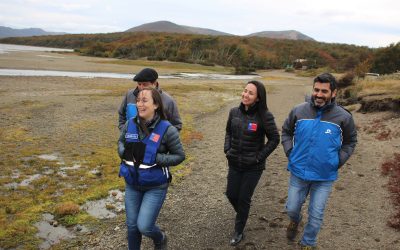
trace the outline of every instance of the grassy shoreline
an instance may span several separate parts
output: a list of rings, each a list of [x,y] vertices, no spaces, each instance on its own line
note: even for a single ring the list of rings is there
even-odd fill
[[[116,150],[116,142],[118,138],[117,113],[122,97],[128,89],[136,86],[131,80],[98,78],[92,79],[61,77],[0,77],[0,114],[2,118],[0,122],[0,149],[2,153],[0,157],[1,176],[0,181],[0,244],[2,248],[24,247],[36,249],[41,242],[36,236],[37,230],[34,224],[41,219],[43,213],[55,214],[55,219],[65,226],[95,222],[97,220],[85,212],[76,208],[88,201],[106,197],[111,189],[124,189],[123,179],[118,178],[118,166],[119,160]],[[201,132],[195,130],[196,116],[215,111],[227,102],[237,97],[245,81],[241,80],[218,81],[167,79],[160,80],[161,87],[176,99],[184,123],[181,138],[185,145],[202,138]],[[190,155],[187,160],[175,169],[177,179],[191,171],[187,166],[190,161]],[[75,63],[71,68],[81,65],[84,69],[88,64],[85,57],[78,57],[71,60]],[[115,68],[119,64],[95,63],[102,67]],[[42,159],[41,155],[55,155],[57,159]],[[33,57],[33,60],[44,60],[43,65],[50,63],[46,59]],[[171,65],[167,63],[162,68],[167,69]],[[195,65],[193,72],[201,70]],[[204,66],[203,72],[211,70]],[[135,67],[147,67],[139,64]],[[185,65],[189,70],[192,65]],[[28,181],[28,185],[20,184]],[[64,210],[71,212],[59,213]],[[76,207],[70,211],[69,207]],[[79,165],[76,169],[71,167]]]

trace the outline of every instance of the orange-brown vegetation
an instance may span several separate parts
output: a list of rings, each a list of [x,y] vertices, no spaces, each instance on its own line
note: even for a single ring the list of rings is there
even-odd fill
[[[308,68],[315,68],[328,67],[336,71],[342,71],[354,69],[359,64],[372,57],[374,50],[367,47],[343,44],[330,44],[313,41],[277,39],[258,37],[220,36],[162,33],[135,32],[131,33],[87,34],[77,34],[54,36],[47,36],[1,39],[1,43],[10,43],[52,47],[71,48],[82,54],[91,56],[133,59],[147,58],[149,60],[164,61],[162,60],[203,64],[204,65],[218,65],[234,67],[237,74],[254,71],[258,69],[281,69],[293,64],[296,59],[305,59]]]
[[[61,204],[56,205],[54,213],[59,216],[72,215],[79,213],[80,209],[79,205],[69,201],[70,202],[59,203]]]
[[[381,171],[384,176],[389,176],[388,189],[390,193],[393,204],[395,208],[395,211],[388,221],[388,225],[400,231],[400,153],[395,153],[393,158],[384,162],[381,166]]]

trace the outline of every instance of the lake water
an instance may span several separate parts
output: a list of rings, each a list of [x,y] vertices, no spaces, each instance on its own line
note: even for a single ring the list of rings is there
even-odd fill
[[[49,76],[64,77],[87,78],[112,78],[127,79],[131,79],[136,75],[132,74],[113,73],[101,72],[85,72],[63,71],[41,70],[32,70],[10,69],[0,69],[0,76]],[[175,74],[163,75],[159,75],[159,79],[198,79],[221,80],[248,80],[253,79],[261,77],[257,75],[238,75],[216,74],[190,73],[177,73]]]
[[[0,69],[0,76],[47,76],[64,77],[87,78],[108,78],[131,79],[136,75],[133,74],[114,73],[104,72],[86,72],[64,71],[42,70],[33,70],[11,69]],[[160,79],[193,79],[226,80],[249,80],[261,77],[257,75],[239,75],[217,74],[191,73],[177,73],[175,74],[168,74],[159,76]],[[61,52],[62,51],[72,52],[74,50],[68,49],[64,49],[41,47],[28,46],[7,44],[0,44],[0,54],[8,53],[15,51],[42,51],[44,52],[57,51]],[[38,56],[57,58],[62,59],[62,57],[54,55],[40,55]]]
[[[5,44],[0,44],[0,54],[2,54],[15,51],[38,51],[49,52],[53,51],[62,52],[73,52],[73,50],[71,49],[50,48],[48,47],[28,46],[21,45]]]

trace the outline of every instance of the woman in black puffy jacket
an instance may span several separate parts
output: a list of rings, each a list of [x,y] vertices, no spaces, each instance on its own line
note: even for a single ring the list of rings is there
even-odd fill
[[[229,169],[228,174],[226,195],[234,209],[236,213],[234,234],[230,242],[231,245],[236,245],[242,240],[244,236],[243,232],[248,218],[252,196],[265,167],[267,157],[272,153],[279,143],[280,137],[272,113],[268,111],[266,99],[266,91],[264,86],[261,82],[253,80],[248,82],[242,93],[242,99],[239,107],[231,108],[226,128],[224,151],[228,160]],[[265,144],[265,137],[268,139]]]

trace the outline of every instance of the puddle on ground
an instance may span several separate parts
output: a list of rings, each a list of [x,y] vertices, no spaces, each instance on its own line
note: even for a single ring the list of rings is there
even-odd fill
[[[96,176],[101,176],[102,174],[103,173],[99,170],[98,166],[97,168],[91,170],[90,173]]]
[[[19,185],[22,186],[26,186],[30,185],[31,182],[38,179],[43,175],[40,174],[35,174],[31,176],[30,176],[26,179],[22,181]]]
[[[56,154],[44,154],[36,156],[41,159],[51,161],[55,161],[59,159],[59,156]]]
[[[15,190],[19,185],[19,183],[15,182],[10,183],[4,184],[4,187],[8,188],[12,190]]]
[[[73,166],[69,167],[61,167],[60,170],[75,170],[81,168],[81,165],[79,164],[74,164]]]
[[[56,173],[61,177],[64,178],[68,177],[68,176],[65,170],[61,170]]]
[[[44,167],[43,168],[43,172],[41,172],[45,175],[50,175],[54,174],[55,171],[51,168],[46,166]]]
[[[36,180],[42,177],[42,174],[33,174],[35,175],[27,176],[29,177],[20,182],[22,183],[20,183],[14,182],[5,184],[4,187],[11,189],[15,189],[19,186],[21,186],[25,187],[30,185],[32,181]]]
[[[44,240],[40,245],[39,248],[42,249],[48,249],[53,245],[58,243],[62,240],[70,239],[75,237],[75,235],[62,225],[58,225],[57,228],[50,224],[54,220],[54,216],[50,214],[43,214],[42,221],[35,223],[35,227],[37,227],[38,231],[39,232],[35,235],[38,237]]]
[[[110,190],[109,193],[108,197],[104,199],[95,201],[89,201],[85,203],[85,204],[81,206],[81,209],[84,210],[91,215],[99,219],[113,218],[117,216],[117,213],[123,212],[125,208],[124,205],[124,193],[118,190]]]
[[[60,165],[65,165],[65,163],[61,156],[60,157],[58,153],[55,153],[51,154],[43,154],[36,156],[38,158],[43,160],[52,161],[57,161],[57,164]]]
[[[11,177],[12,179],[16,179],[20,177],[20,171],[18,170],[13,170],[12,173]]]

